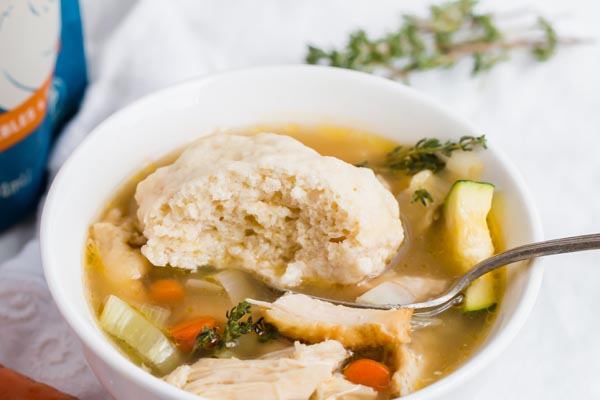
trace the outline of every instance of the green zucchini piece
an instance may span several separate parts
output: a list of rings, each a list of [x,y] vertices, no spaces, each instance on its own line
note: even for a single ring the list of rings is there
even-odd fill
[[[107,332],[124,342],[134,350],[143,360],[148,362],[157,369],[160,373],[167,374],[181,363],[183,360],[182,356],[174,344],[163,334],[161,330],[149,321],[139,312],[118,297],[111,295],[105,304],[100,317],[100,323]]]
[[[474,281],[465,291],[465,297],[463,305],[463,310],[467,312],[476,311],[486,309],[496,304],[497,300],[496,298],[495,281],[493,273],[489,273]]]
[[[493,184],[462,180],[454,183],[447,197],[444,207],[444,220],[447,240],[460,273],[465,273],[482,260],[489,258],[494,254],[494,247],[487,223],[487,217],[491,209],[494,190]],[[497,303],[497,298],[494,277],[489,274],[478,279],[465,291],[464,311],[475,311],[488,308]]]

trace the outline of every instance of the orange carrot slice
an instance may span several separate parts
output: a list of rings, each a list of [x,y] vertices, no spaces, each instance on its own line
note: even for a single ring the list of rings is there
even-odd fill
[[[208,316],[202,316],[190,320],[179,323],[169,329],[170,336],[175,339],[182,350],[189,351],[193,349],[197,337],[205,328],[210,329],[217,326],[217,321],[215,318]]]
[[[161,279],[155,281],[150,284],[150,294],[153,299],[160,302],[177,302],[182,300],[185,296],[185,289],[181,283],[174,279]]]
[[[391,374],[389,368],[385,365],[379,362],[369,359],[358,359],[358,360],[350,362],[343,371],[345,378],[351,382],[370,387],[379,391],[384,390],[389,386]]]

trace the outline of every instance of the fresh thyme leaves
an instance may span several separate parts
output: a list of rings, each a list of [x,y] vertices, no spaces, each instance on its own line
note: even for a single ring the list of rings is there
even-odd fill
[[[234,307],[226,312],[227,322],[221,335],[216,328],[209,329],[205,327],[201,333],[197,336],[195,345],[193,351],[207,350],[228,348],[235,347],[239,338],[243,335],[253,332],[257,335],[260,342],[265,342],[273,339],[276,332],[274,327],[266,322],[261,317],[258,321],[254,322],[252,316],[248,315],[251,311],[251,304],[245,301],[238,304]]]
[[[413,194],[412,198],[411,203],[415,203],[419,202],[424,206],[428,206],[428,202],[432,204],[434,200],[431,194],[425,189],[417,189]]]
[[[548,21],[541,17],[538,20],[538,25],[543,29],[546,40],[534,46],[532,50],[536,58],[540,61],[544,61],[550,58],[555,53],[558,42],[558,38],[556,33],[554,29]]]
[[[305,61],[310,64],[321,64],[369,72],[378,72],[390,78],[405,79],[413,72],[437,68],[449,68],[462,59],[470,57],[473,61],[472,71],[474,75],[490,69],[500,62],[507,60],[511,50],[520,49],[527,49],[540,61],[545,61],[554,54],[559,43],[572,44],[581,42],[575,39],[559,39],[552,25],[545,19],[540,17],[537,24],[533,27],[534,32],[528,31],[510,38],[497,25],[497,16],[490,14],[482,13],[476,10],[477,0],[455,0],[438,6],[431,6],[428,18],[421,18],[410,15],[404,15],[402,24],[397,31],[389,33],[378,38],[370,38],[364,30],[357,30],[351,34],[345,49],[327,51],[314,46],[309,46]]]
[[[210,349],[214,347],[219,345],[221,342],[220,336],[216,333],[217,328],[210,328],[204,327],[202,332],[197,336],[193,351],[195,353],[200,350],[205,349]]]
[[[252,316],[249,316],[245,321],[241,321],[243,317],[250,313],[251,306],[247,301],[241,302],[230,310],[226,312],[227,322],[221,339],[224,347],[233,347],[235,343],[242,335],[250,333],[253,329],[253,323]]]
[[[276,333],[276,330],[274,326],[269,324],[261,317],[254,325],[253,328],[254,331],[258,337],[259,342],[264,343],[269,341],[273,339]]]
[[[409,175],[413,175],[425,170],[429,170],[435,173],[439,172],[445,168],[446,164],[444,157],[450,157],[455,150],[471,151],[479,147],[487,150],[487,142],[484,134],[478,137],[472,136],[462,136],[457,143],[449,140],[443,143],[437,138],[425,138],[420,140],[413,146],[398,146],[386,154],[386,158],[383,164],[377,165],[364,161],[354,165],[357,167],[369,168],[377,172],[403,172]],[[420,196],[417,200],[423,202]]]
[[[398,146],[387,154],[385,167],[389,170],[396,171],[402,171],[410,175],[413,175],[424,170],[430,170],[434,173],[441,171],[446,164],[442,156],[450,157],[455,150],[470,151],[478,147],[487,148],[485,135],[477,137],[471,136],[462,136],[458,142],[448,141],[442,143],[439,139],[433,138],[425,138],[420,140],[413,146]]]

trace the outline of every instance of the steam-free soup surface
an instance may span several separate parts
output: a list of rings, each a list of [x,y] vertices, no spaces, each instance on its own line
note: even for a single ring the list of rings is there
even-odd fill
[[[136,221],[136,203],[133,197],[136,185],[158,167],[172,162],[180,152],[176,152],[144,168],[122,186],[107,205],[99,220],[114,223],[121,226],[126,235],[118,248],[110,247],[115,260],[105,260],[100,248],[92,240],[88,246],[85,264],[85,274],[91,305],[99,315],[108,297],[114,295],[137,308],[146,305],[157,306],[170,312],[161,322],[161,328],[166,331],[171,327],[195,317],[211,316],[220,324],[226,324],[226,312],[235,305],[225,291],[219,289],[219,282],[212,278],[216,271],[210,269],[192,272],[170,267],[156,267],[144,262],[140,249],[145,240]],[[428,206],[413,201],[413,193],[408,190],[412,176],[395,173],[379,174],[399,202],[406,237],[399,254],[382,276],[358,285],[342,286],[304,285],[297,290],[320,296],[353,301],[364,292],[382,282],[404,276],[420,277],[442,281],[448,284],[460,274],[442,236],[440,199]],[[484,339],[495,317],[496,308],[467,313],[459,309],[452,309],[427,322],[428,327],[412,331],[412,345],[416,353],[422,356],[424,366],[418,383],[418,387],[424,387],[450,373],[471,356]],[[339,127],[308,128],[296,126],[282,126],[268,129],[259,128],[246,130],[240,133],[252,134],[256,131],[269,131],[290,135],[323,155],[334,156],[353,164],[367,163],[376,165],[385,160],[386,154],[399,144],[378,136]],[[230,355],[247,360],[291,345],[291,341],[281,336],[264,344],[250,336],[243,336],[239,345],[232,349]],[[172,299],[167,296],[162,300],[153,295],[154,284],[159,281],[175,281],[183,291]],[[273,301],[279,296],[248,275],[243,275],[257,300]],[[115,344],[125,352],[134,363],[148,368],[157,375],[165,375],[146,363],[123,341],[115,339]],[[138,265],[130,274],[143,274],[140,280],[122,279],[108,265],[111,261],[126,271],[132,263]],[[437,176],[449,188],[455,180],[472,177],[460,176],[450,171],[443,171]],[[496,250],[501,250],[498,229],[498,221],[489,219]],[[503,293],[503,275],[497,273],[494,278],[497,293]],[[181,362],[191,362],[198,357],[187,353]],[[104,233],[91,229],[92,236],[115,234],[110,232]],[[195,285],[199,281],[208,282],[207,287]]]

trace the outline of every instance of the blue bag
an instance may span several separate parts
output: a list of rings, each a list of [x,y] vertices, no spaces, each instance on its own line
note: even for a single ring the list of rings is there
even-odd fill
[[[87,83],[87,79],[80,12],[77,0],[18,0],[0,3],[0,232],[16,222],[34,208],[40,195],[44,188],[46,163],[53,137],[78,109]]]

